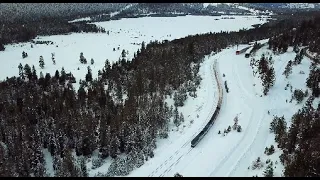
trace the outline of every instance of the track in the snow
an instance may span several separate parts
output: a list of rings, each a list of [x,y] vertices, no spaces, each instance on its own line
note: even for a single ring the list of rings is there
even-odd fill
[[[191,147],[187,149],[186,153],[182,153],[182,155],[180,155],[178,159],[174,160],[174,162],[172,162],[170,166],[167,167],[166,166],[174,157],[179,155],[181,149],[185,148],[187,145],[191,145],[191,141],[192,141],[196,134],[200,134],[199,133],[195,133],[192,137],[192,139],[190,139],[185,143],[184,143],[182,147],[178,150],[166,160],[150,174],[149,175],[148,177],[151,177],[158,173],[160,169],[164,168],[162,167],[166,167],[166,168],[160,175],[159,177],[164,177],[174,166],[178,164],[183,157],[191,152],[194,149]],[[218,102],[216,107],[221,107],[223,95],[223,91],[220,80],[218,72],[216,68],[217,64],[217,60],[215,58],[214,67],[211,68],[211,70],[214,70],[215,79],[218,87],[218,91],[219,97]],[[210,114],[212,114],[211,120],[212,118],[216,119],[219,113],[220,112],[217,113],[215,117],[213,117],[214,112],[218,109],[216,108],[212,108]],[[209,131],[209,127],[208,130],[206,131]],[[220,111],[220,110],[221,109],[217,110]],[[204,128],[200,129],[203,130],[203,129]]]

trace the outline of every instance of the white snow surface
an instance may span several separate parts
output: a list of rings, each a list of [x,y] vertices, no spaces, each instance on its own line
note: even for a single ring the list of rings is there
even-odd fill
[[[245,58],[244,54],[235,55],[236,46],[225,49],[215,55],[210,55],[206,57],[200,68],[200,74],[203,79],[197,92],[198,98],[189,97],[184,106],[179,108],[179,112],[183,113],[185,120],[177,130],[172,123],[168,139],[157,139],[157,147],[154,153],[155,157],[150,159],[141,167],[131,172],[128,176],[173,176],[177,171],[184,176],[250,176],[255,175],[262,176],[263,169],[254,171],[248,168],[258,156],[264,163],[267,158],[279,162],[275,170],[275,176],[281,176],[283,168],[278,157],[282,152],[276,148],[276,153],[268,157],[264,153],[264,148],[272,144],[277,147],[274,141],[274,135],[269,132],[269,125],[274,115],[284,115],[289,125],[291,117],[304,103],[306,99],[300,104],[284,102],[286,99],[290,100],[292,92],[283,90],[288,81],[293,86],[293,90],[297,88],[306,90],[305,82],[309,72],[310,58],[304,57],[301,64],[293,67],[292,73],[287,80],[282,74],[288,61],[294,59],[295,54],[290,46],[287,53],[273,56],[276,79],[275,85],[270,90],[268,96],[262,96],[261,81],[258,77],[253,77],[251,67],[249,66],[250,58]],[[89,62],[92,57],[95,61],[95,65],[90,65],[93,71],[93,76],[97,78],[97,70],[102,69],[106,59],[114,61],[119,59],[122,49],[129,50],[129,59],[133,57],[133,52],[139,49],[141,45],[134,45],[130,43],[139,43],[143,41],[171,39],[180,38],[192,34],[200,33],[238,30],[244,28],[249,28],[254,24],[261,22],[258,18],[247,18],[243,16],[232,16],[236,19],[220,19],[220,21],[213,21],[218,17],[184,16],[164,18],[150,17],[96,23],[110,31],[110,35],[89,33],[41,37],[37,40],[48,40],[53,41],[55,45],[34,45],[34,48],[30,48],[30,43],[21,43],[6,46],[6,50],[0,53],[0,60],[6,62],[0,68],[0,75],[1,79],[12,76],[18,76],[18,63],[33,65],[34,64],[38,73],[41,71],[53,74],[58,69],[65,68],[66,72],[72,71],[79,83],[79,78],[84,79],[88,65],[81,65],[79,61],[79,55],[82,51]],[[223,82],[227,81],[230,92],[225,92],[221,110],[214,124],[206,135],[194,149],[190,148],[190,141],[204,126],[209,120],[217,105],[217,82],[215,81],[213,68],[215,59],[218,61],[216,69],[219,73]],[[239,122],[243,131],[239,133],[233,130],[225,136],[218,134],[219,129],[222,133],[229,125],[233,126],[233,118],[239,114]],[[103,166],[94,170],[89,170],[89,175],[93,176],[99,172],[106,173],[112,160],[108,158]],[[256,53],[255,58],[260,58],[263,52],[267,55],[271,53],[265,46]],[[49,152],[44,152],[48,171],[52,171]],[[44,69],[38,68],[39,55],[43,55],[46,64]],[[57,64],[53,65],[50,58],[53,51],[55,55]],[[22,51],[26,51],[30,57],[23,60],[21,56]],[[249,45],[239,45],[239,50],[246,47]],[[120,50],[113,51],[112,49],[120,46]],[[166,102],[173,104],[169,97]],[[306,74],[298,74],[302,70]],[[319,99],[314,100],[319,103]],[[75,84],[77,90],[78,84]]]
[[[83,21],[89,21],[92,19],[89,17],[84,17],[86,18],[81,18],[70,21],[67,22],[71,23]]]
[[[43,40],[55,42],[53,45],[33,44],[33,48],[30,47],[31,43],[22,43],[10,45],[6,45],[6,51],[0,51],[0,61],[9,63],[4,63],[0,68],[0,80],[13,76],[18,76],[18,67],[19,63],[25,64],[34,65],[38,74],[42,71],[44,75],[48,72],[52,75],[63,67],[67,73],[71,71],[75,75],[77,82],[73,85],[77,91],[79,79],[84,79],[87,72],[87,66],[91,67],[95,79],[98,75],[98,70],[102,69],[107,58],[111,62],[117,61],[120,57],[123,49],[130,51],[128,57],[130,61],[134,54],[141,46],[142,40],[147,43],[151,40],[171,40],[200,33],[227,31],[236,31],[243,28],[250,28],[254,24],[266,22],[266,17],[262,21],[252,15],[250,19],[245,16],[232,16],[236,19],[222,19],[218,21],[213,20],[222,17],[199,16],[181,16],[179,17],[157,17],[131,18],[114,21],[100,22],[96,24],[105,28],[111,34],[93,33],[73,33],[69,35],[39,36],[34,40]],[[84,65],[79,62],[80,52],[83,52],[88,61],[88,65]],[[40,69],[38,60],[41,55],[43,56],[45,63],[45,69]],[[55,53],[56,66],[52,64],[51,57],[51,53]],[[28,57],[22,60],[22,51],[28,52]],[[91,57],[95,61],[94,65],[90,65]],[[112,51],[114,47],[117,51]],[[79,66],[80,70],[76,70]]]
[[[202,77],[204,77],[203,83],[211,83],[214,79],[212,76],[212,63],[216,58],[218,62],[217,70],[220,71],[220,75],[225,74],[222,79],[227,81],[230,92],[228,93],[224,92],[224,97],[220,113],[216,121],[208,133],[194,149],[190,148],[190,140],[194,135],[194,131],[190,130],[185,131],[183,137],[169,136],[174,139],[174,143],[163,142],[169,145],[162,145],[155,151],[155,158],[151,159],[142,167],[132,172],[129,176],[160,176],[171,177],[177,172],[186,177],[205,177],[209,176],[238,177],[249,177],[254,175],[263,176],[263,171],[266,166],[259,170],[252,170],[248,168],[259,156],[264,163],[268,158],[274,163],[274,176],[282,176],[283,167],[280,162],[279,157],[281,153],[274,140],[274,134],[269,132],[270,123],[275,115],[280,116],[284,115],[289,126],[292,115],[300,109],[305,102],[307,98],[300,104],[296,104],[296,102],[286,103],[286,99],[290,100],[292,93],[288,90],[283,90],[287,83],[290,83],[294,89],[306,89],[305,83],[309,73],[310,59],[305,57],[300,65],[293,67],[293,71],[287,80],[282,74],[288,61],[293,59],[295,54],[290,47],[287,53],[278,55],[272,55],[275,61],[274,65],[276,76],[276,80],[275,85],[271,89],[268,96],[262,96],[261,80],[253,76],[251,67],[249,66],[250,60],[243,55],[235,55],[236,47],[232,47],[224,50],[216,55],[209,57],[201,66]],[[202,125],[209,120],[210,115],[217,103],[216,90],[217,92],[216,83],[212,82],[212,85],[206,85],[212,89],[205,88],[211,93],[206,97],[207,104],[200,114],[199,120],[202,119]],[[242,127],[243,132],[239,133],[233,130],[225,136],[218,134],[219,129],[221,132],[229,126],[233,126],[233,120],[236,115],[239,115],[239,123]],[[264,154],[265,147],[269,147],[274,144],[276,150],[274,154],[268,156]],[[265,46],[256,53],[255,58],[260,58],[262,54],[272,54]],[[198,91],[199,95],[207,92],[202,89]],[[195,124],[192,128],[193,130],[201,127]],[[318,97],[313,105],[315,105],[320,102]],[[247,45],[240,45],[239,49],[249,46]],[[306,74],[298,74],[302,70]],[[181,109],[184,113],[189,111],[185,111]],[[256,86],[252,86],[255,82]],[[266,112],[270,111],[270,115]]]

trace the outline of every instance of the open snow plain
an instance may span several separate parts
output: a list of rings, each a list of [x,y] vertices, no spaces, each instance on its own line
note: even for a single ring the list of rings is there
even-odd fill
[[[167,139],[158,140],[154,158],[149,159],[143,166],[133,171],[129,176],[173,176],[177,171],[184,176],[250,176],[261,173],[246,169],[256,157],[263,155],[263,149],[273,143],[273,135],[268,132],[273,113],[281,116],[281,113],[288,112],[284,117],[289,118],[299,108],[293,104],[286,104],[282,107],[278,101],[285,101],[285,98],[289,98],[290,94],[283,94],[285,83],[283,83],[282,73],[287,61],[295,57],[293,53],[292,57],[275,56],[276,83],[267,97],[260,97],[259,80],[252,76],[252,71],[249,65],[249,59],[244,58],[244,55],[235,56],[236,47],[232,47],[214,55],[207,56],[202,64],[199,72],[202,78],[201,87],[197,92],[198,98],[189,97],[184,106],[178,109],[182,112],[186,121],[177,129],[172,125],[172,130]],[[89,62],[92,57],[95,62],[91,67],[94,78],[97,77],[97,71],[103,67],[105,60],[115,61],[119,59],[122,49],[129,50],[129,60],[133,57],[133,53],[140,49],[142,40],[148,43],[151,40],[171,40],[194,34],[211,32],[230,31],[236,31],[243,28],[251,28],[251,25],[266,22],[266,18],[260,19],[254,16],[247,17],[234,15],[235,19],[222,19],[222,17],[198,16],[184,16],[180,17],[150,17],[95,23],[110,32],[104,34],[86,33],[40,37],[35,40],[52,41],[54,45],[35,45],[31,48],[31,43],[21,43],[13,45],[7,45],[5,51],[0,53],[0,60],[4,63],[0,68],[0,79],[12,76],[18,76],[18,63],[35,65],[38,75],[41,70],[44,74],[48,72],[52,74],[63,67],[67,72],[71,71],[78,81],[74,86],[77,91],[79,79],[84,79],[89,64],[81,65],[78,59],[81,51]],[[219,61],[216,68],[219,73],[220,79],[228,81],[230,93],[224,92],[224,96],[221,111],[215,123],[203,140],[192,150],[190,146],[190,141],[210,119],[217,105],[218,91],[213,69],[215,60]],[[233,119],[239,113],[239,123],[244,130],[240,133],[233,131],[226,136],[219,135],[218,131],[224,129],[233,124]],[[91,163],[88,163],[89,175],[93,176],[99,172],[106,173],[112,160],[108,158],[103,166],[94,170],[90,170]],[[292,83],[295,88],[305,88],[304,82],[308,72],[303,77],[298,79],[296,84]],[[42,54],[46,64],[44,69],[40,69],[38,61]],[[306,56],[300,68],[308,69],[308,61]],[[51,53],[55,53],[56,65],[51,63]],[[29,56],[23,60],[21,56],[22,51],[27,52]],[[275,175],[280,177],[281,171],[280,164]],[[167,102],[172,105],[172,99],[168,98]],[[248,45],[240,45],[239,49],[246,47]],[[271,114],[266,114],[269,109]],[[257,86],[253,86],[255,82]]]

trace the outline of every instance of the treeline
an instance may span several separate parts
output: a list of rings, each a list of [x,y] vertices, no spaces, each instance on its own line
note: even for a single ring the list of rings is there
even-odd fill
[[[302,21],[302,22],[298,27],[291,29],[287,32],[279,35],[277,35],[271,38],[268,43],[271,50],[272,48],[274,52],[278,52],[281,53],[286,52],[289,46],[309,46],[309,49],[311,52],[320,53],[319,42],[320,44],[320,33],[319,35],[320,26],[318,22],[320,21],[320,17],[315,17],[314,19],[306,20]]]
[[[238,32],[206,33],[208,34],[190,36],[172,41],[142,43],[142,47],[135,54],[132,60],[128,61],[124,53],[121,59],[112,64],[107,59],[104,67],[98,72],[99,77],[93,80],[91,68],[88,66],[88,72],[80,83],[80,87],[77,91],[67,79],[64,69],[57,71],[54,75],[41,73],[38,78],[35,68],[25,65],[24,70],[20,68],[18,77],[11,77],[0,83],[0,176],[47,176],[43,149],[47,149],[53,158],[53,164],[55,176],[88,176],[85,159],[97,153],[98,157],[92,160],[93,168],[100,167],[108,156],[114,159],[108,170],[107,174],[100,174],[96,176],[121,176],[126,175],[135,168],[140,167],[145,161],[154,156],[153,151],[156,147],[156,137],[167,138],[170,124],[175,124],[178,128],[180,123],[184,121],[183,115],[178,113],[178,107],[183,105],[188,96],[196,97],[196,91],[200,84],[201,78],[198,74],[201,62],[204,56],[212,52],[218,52],[229,45],[256,40],[264,39],[292,28],[289,22],[282,21],[274,26],[263,25],[259,28]],[[174,106],[169,106],[165,101],[166,96],[174,96]],[[127,156],[118,156],[123,153]]]
[[[12,43],[25,42],[35,38],[38,35],[52,35],[65,34],[75,32],[106,32],[104,28],[96,26],[95,24],[87,24],[84,22],[70,23],[66,20],[62,18],[42,18],[38,21],[30,21],[32,20],[18,22],[20,21],[10,22],[0,21],[1,28],[0,29],[0,51],[4,49],[4,45]]]
[[[285,165],[284,176],[289,177],[319,177],[320,173],[319,158],[320,149],[318,145],[320,141],[319,131],[318,130],[320,126],[320,104],[315,108],[313,108],[313,102],[315,98],[314,96],[310,96],[307,100],[303,108],[293,115],[292,120],[291,119],[292,124],[287,129],[287,124],[284,117],[275,117],[271,124],[270,130],[275,133],[275,139],[278,144],[278,147],[282,149],[283,153],[280,157],[281,163]]]
[[[303,108],[293,115],[289,129],[284,117],[275,117],[271,124],[271,131],[275,133],[275,140],[279,145],[277,146],[283,150],[283,152],[280,157],[281,163],[285,165],[284,176],[291,177],[320,177],[320,172],[319,160],[320,148],[319,144],[320,140],[320,135],[318,130],[320,127],[320,104],[315,104],[314,100],[320,96],[320,69],[316,62],[311,62],[310,71],[309,75],[306,81],[306,86],[311,89],[312,93],[307,100]],[[293,50],[296,54],[294,60],[290,60],[287,65],[283,73],[287,78],[292,72],[292,66],[301,64],[305,50],[300,47],[303,46],[309,46],[309,50],[312,52],[320,53],[318,45],[320,37],[319,31],[320,27],[317,23],[320,19],[318,16],[314,19],[309,19],[308,21],[304,21],[297,27],[281,35],[272,37],[269,42],[269,48],[275,52],[282,53],[286,52],[289,46],[293,46]],[[305,93],[301,90],[295,90],[293,95],[299,104],[305,96],[308,96],[307,89]]]

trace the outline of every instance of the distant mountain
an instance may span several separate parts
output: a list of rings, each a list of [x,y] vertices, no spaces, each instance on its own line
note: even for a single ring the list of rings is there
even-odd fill
[[[46,16],[57,17],[66,17],[83,16],[100,13],[109,14],[115,18],[130,17],[153,16],[173,16],[190,14],[195,15],[218,15],[229,14],[256,15],[269,14],[272,12],[301,11],[317,10],[320,9],[320,3],[0,3],[0,21],[7,21],[16,22],[21,19],[36,20],[39,18]]]
[[[270,14],[270,11],[266,10],[259,10],[245,6],[241,5],[241,3],[133,3],[126,9],[121,11],[115,15],[115,18],[130,17],[153,16],[173,16],[190,14],[195,15],[213,15],[234,14],[238,14],[245,15],[252,14],[256,15],[263,14]]]
[[[116,11],[128,5],[125,3],[0,3],[0,21],[15,21],[18,19],[37,20],[37,19],[45,16],[58,17],[67,17],[77,15],[94,13],[111,12]]]
[[[245,6],[253,8],[276,11],[303,11],[316,10],[320,10],[320,3],[243,3],[244,5]]]

